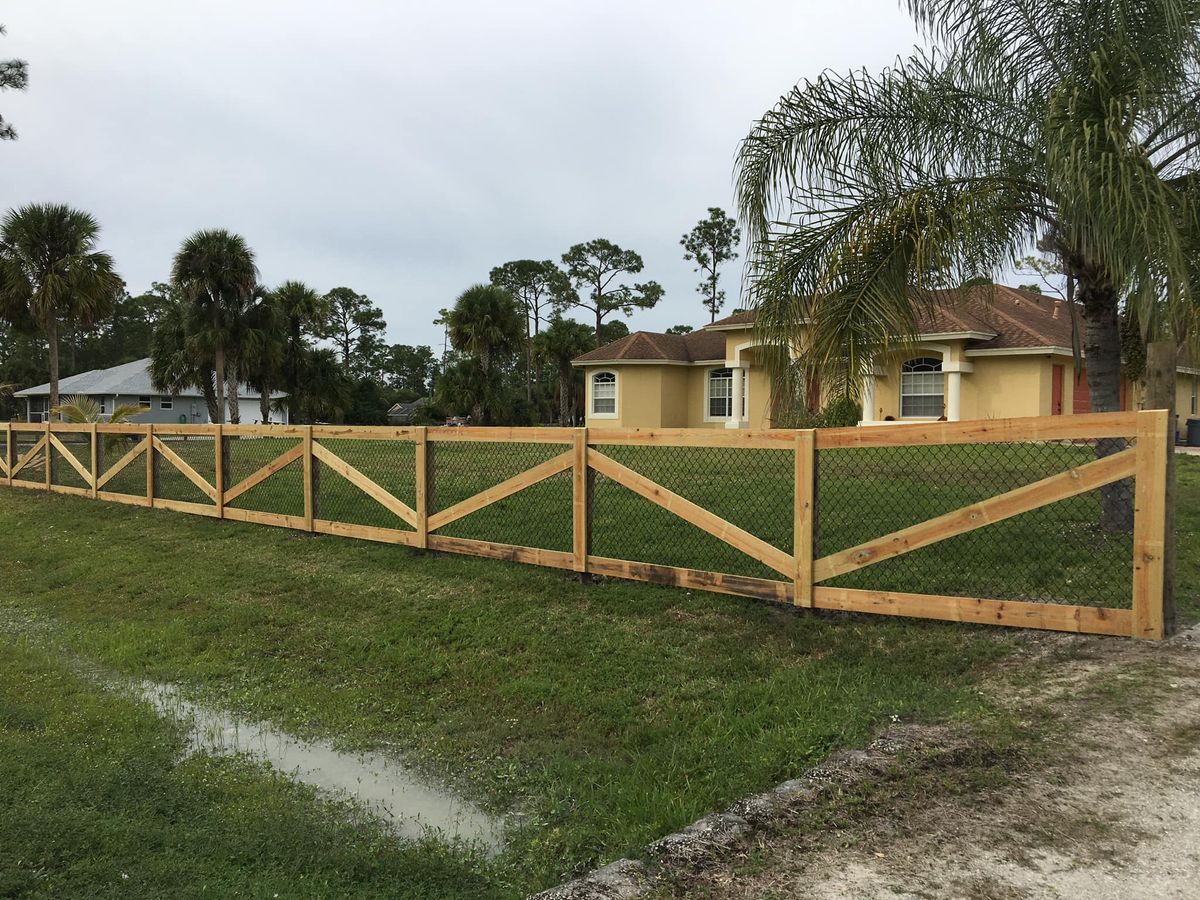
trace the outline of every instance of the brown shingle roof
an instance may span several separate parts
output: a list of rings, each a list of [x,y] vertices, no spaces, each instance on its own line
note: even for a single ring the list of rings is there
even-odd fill
[[[725,358],[725,337],[719,332],[701,330],[682,335],[638,331],[582,355],[574,361],[578,363],[605,361],[658,361],[691,362]]]
[[[1068,348],[1072,346],[1070,313],[1066,303],[1055,297],[996,284],[993,288],[982,286],[966,290],[934,290],[933,305],[921,304],[916,313],[921,334],[985,334],[993,337],[973,339],[970,346],[974,349]],[[734,325],[753,326],[756,311],[749,310],[731,315],[686,335],[671,335],[646,332],[636,332],[581,356],[576,361],[581,363],[605,361],[665,361],[689,362],[725,358],[725,338],[723,332],[708,330],[714,327]]]

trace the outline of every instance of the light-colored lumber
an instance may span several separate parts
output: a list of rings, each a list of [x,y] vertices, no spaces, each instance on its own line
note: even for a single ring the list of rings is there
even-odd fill
[[[243,509],[226,506],[224,510],[224,518],[228,520],[301,530],[306,530],[306,522],[302,516],[294,516]]]
[[[145,426],[133,423],[98,423],[98,431],[103,434],[145,434]]]
[[[758,430],[713,428],[709,429],[689,428],[617,428],[591,427],[588,438],[590,446],[619,445],[652,445],[674,447],[699,447],[746,448],[790,450],[794,447],[793,431],[784,429]]]
[[[97,480],[97,489],[100,489],[136,459],[149,445],[149,438],[143,438],[128,451]]]
[[[99,473],[98,467],[99,463],[99,437],[97,429],[97,423],[91,423],[90,434],[90,474],[91,496],[94,500],[96,495]]]
[[[1131,633],[1133,637],[1157,640],[1165,636],[1163,598],[1165,578],[1165,532],[1167,491],[1168,414],[1167,410],[1149,410],[1138,413],[1137,445],[1132,452],[1136,453],[1135,509],[1133,543],[1133,588]]]
[[[587,572],[587,559],[589,552],[590,536],[588,532],[588,492],[587,439],[588,429],[584,427],[576,430],[574,441],[572,461],[572,507],[574,571],[582,573]]]
[[[320,519],[313,519],[312,530],[316,533],[332,535],[349,538],[417,547],[418,543],[415,532],[372,526],[365,526]]]
[[[59,439],[56,434],[50,433],[50,439],[51,445],[58,450],[59,454],[67,461],[84,480],[90,489],[94,484],[90,469],[82,464],[75,456]]]
[[[155,458],[154,435],[154,425],[146,425],[146,438],[147,444],[145,456],[146,492],[147,504],[152,507],[154,504],[155,482],[154,474]]]
[[[3,456],[0,460],[3,466],[3,473],[7,484],[11,485],[11,476],[13,464],[13,435],[10,423],[3,423],[3,428],[5,432],[5,452]]]
[[[52,484],[52,467],[53,459],[52,446],[50,442],[52,435],[50,428],[50,423],[48,419],[45,424],[45,431],[44,444],[45,448],[44,461],[44,487],[48,492]]]
[[[1129,634],[1131,615],[1129,610],[1019,601],[1013,601],[817,586],[814,590],[814,604],[815,608],[852,612],[906,616],[969,623],[999,625],[1081,633],[1124,636]]]
[[[155,498],[154,503],[154,508],[207,517],[218,517],[217,507],[206,504],[160,498]]]
[[[731,523],[595,450],[588,449],[588,463],[590,467],[659,506],[789,578],[794,577],[794,565],[792,556]]]
[[[12,479],[36,458],[37,453],[46,449],[46,437],[39,438],[23,456],[19,457],[10,470],[9,477]]]
[[[271,476],[302,457],[304,453],[304,446],[302,442],[298,444],[275,458],[230,489],[224,492],[223,502],[226,507],[234,500]]]
[[[574,563],[572,553],[445,536],[431,533],[428,537],[428,548],[435,551],[450,552],[530,564],[545,567],[572,570]]]
[[[91,488],[81,488],[73,486],[54,484],[50,484],[50,492],[82,497],[91,499]]]
[[[817,450],[855,447],[878,447],[1026,441],[1047,441],[1131,437],[1136,434],[1136,412],[1115,412],[1068,416],[1053,416],[948,422],[902,423],[817,430],[816,442]]]
[[[428,518],[428,531],[433,532],[455,521],[572,467],[574,460],[574,451],[570,450],[540,464],[500,483],[484,490]]]
[[[45,486],[44,481],[37,481],[37,482],[19,479],[14,479],[10,482],[12,487],[16,487],[34,490],[45,491]]]
[[[170,448],[168,444],[160,439],[156,433],[153,443],[156,450],[172,465],[184,475],[199,489],[215,503],[217,495],[215,487],[211,484],[183,459]]]
[[[425,426],[396,427],[386,426],[363,426],[317,425],[312,427],[314,439],[318,440],[327,439],[382,440],[414,440],[418,429]]]
[[[315,457],[388,510],[414,528],[417,524],[416,512],[411,508],[357,469],[319,443],[314,442],[312,450]]]
[[[224,472],[224,436],[222,423],[218,423],[213,426],[214,432],[214,482],[215,496],[214,501],[218,518],[224,518],[225,495]]]
[[[565,428],[541,427],[435,427],[428,430],[428,440],[437,441],[497,442],[516,443],[545,443],[572,444],[572,430]]]
[[[594,575],[640,581],[695,590],[699,590],[788,604],[793,603],[793,586],[786,582],[654,564],[615,559],[588,555],[588,571]]]
[[[70,434],[89,433],[92,427],[92,423],[51,422],[47,423],[50,434]]]
[[[813,601],[814,523],[816,476],[815,431],[810,429],[796,431],[794,478],[794,530],[793,541],[794,573],[794,602],[797,607],[811,607]]]
[[[149,508],[150,504],[144,495],[132,495],[115,492],[97,491],[97,499],[104,501]]]
[[[159,436],[181,436],[188,437],[215,436],[216,425],[209,424],[168,424],[155,424],[155,434]]]
[[[314,513],[314,502],[312,477],[313,455],[313,428],[310,424],[305,431],[302,447],[302,470],[304,514],[307,529],[310,533],[313,529]]]
[[[1135,450],[1130,449],[1082,465],[1022,487],[821,558],[814,563],[814,579],[817,583],[1009,518],[1094,489],[1133,475]]]
[[[416,533],[416,546],[422,549],[426,548],[429,529],[428,490],[429,469],[428,456],[427,426],[418,426],[415,430],[414,462]]]
[[[224,432],[225,436],[251,437],[301,438],[307,426],[297,425],[260,425],[224,424]]]

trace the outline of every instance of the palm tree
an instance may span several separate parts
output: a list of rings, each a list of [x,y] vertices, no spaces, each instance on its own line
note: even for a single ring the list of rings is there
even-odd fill
[[[201,377],[215,380],[216,423],[225,422],[226,385],[233,385],[229,402],[231,416],[236,420],[236,391],[240,342],[243,338],[244,316],[252,301],[257,282],[257,272],[254,253],[242,237],[223,229],[210,229],[196,232],[185,240],[174,258],[172,266],[172,284],[179,290],[183,300],[199,314],[194,323],[200,326],[193,336],[193,348],[201,353],[213,375],[205,373]]]
[[[64,422],[80,424],[98,423],[125,424],[130,422],[139,415],[145,413],[146,409],[136,404],[124,404],[115,406],[110,416],[102,413],[100,405],[93,397],[82,395],[70,395],[65,397],[61,405],[50,410]],[[103,442],[97,447],[99,469],[103,470],[105,456],[114,452],[131,441],[132,435],[105,433]]]
[[[1200,159],[1200,111],[1193,74],[1200,65],[1200,3],[1190,0],[908,0],[909,10],[935,49],[917,53],[880,73],[826,74],[797,86],[758,122],[741,146],[737,164],[739,207],[751,241],[749,281],[761,336],[783,361],[799,345],[801,322],[810,322],[808,362],[851,395],[877,358],[912,339],[932,288],[956,287],[978,273],[998,273],[1038,243],[1059,258],[1083,320],[1083,349],[1094,410],[1119,409],[1120,347],[1118,312],[1123,298],[1137,308],[1144,329],[1180,326],[1191,299],[1186,248],[1198,222],[1190,184]],[[1108,527],[1125,527],[1130,513],[1117,488],[1106,493],[1104,521]],[[1107,455],[1121,446],[1107,441],[1097,452]]]
[[[299,370],[297,385],[289,399],[306,422],[338,422],[343,418],[351,402],[351,380],[346,374],[335,350],[322,348],[306,352]]]
[[[518,303],[511,293],[497,286],[480,284],[468,288],[457,299],[447,318],[449,338],[454,349],[471,354],[479,361],[480,393],[473,405],[473,415],[476,422],[484,422],[496,408],[496,388],[499,365],[509,358],[523,346],[525,328],[524,316]]]
[[[594,347],[594,330],[590,327],[575,321],[559,317],[552,320],[547,328],[535,338],[540,356],[548,360],[556,367],[558,375],[559,415],[560,425],[569,426],[573,420],[572,409],[574,397],[574,375],[573,360]]]
[[[302,389],[301,381],[312,349],[313,339],[324,331],[330,312],[329,302],[311,288],[299,281],[286,281],[272,292],[272,301],[281,322],[283,340],[280,379],[279,384],[288,395],[289,416],[294,422],[301,419],[300,405],[291,399]]]
[[[40,331],[48,343],[50,408],[59,406],[59,329],[77,322],[88,326],[108,314],[124,286],[109,254],[95,250],[100,227],[92,215],[61,204],[35,204],[9,211],[0,224],[0,316],[16,324],[30,326]]]

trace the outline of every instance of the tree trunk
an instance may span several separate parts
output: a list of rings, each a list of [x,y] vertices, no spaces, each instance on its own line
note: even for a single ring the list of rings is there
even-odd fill
[[[596,314],[596,347],[598,348],[602,346],[601,332],[602,320],[601,304],[598,299],[597,303]]]
[[[269,390],[263,390],[260,395],[260,411],[262,424],[270,424],[270,394]]]
[[[560,402],[560,424],[564,427],[568,427],[572,422],[570,415],[570,393],[571,371],[569,367],[560,368],[559,388]]]
[[[51,411],[60,404],[59,391],[59,353],[57,323],[56,317],[52,313],[47,319],[46,331],[48,344],[48,354],[50,385],[50,393],[46,421],[50,420],[52,415]]]
[[[1174,588],[1175,552],[1175,487],[1176,393],[1177,350],[1173,338],[1147,344],[1145,409],[1167,409],[1170,428],[1167,447],[1166,474],[1167,479],[1165,513],[1166,517],[1164,559],[1163,609],[1165,633],[1169,635],[1178,630]]]
[[[227,399],[229,411],[228,420],[231,424],[240,424],[240,400],[238,390],[238,382],[236,376],[236,367],[230,363],[225,374],[227,393]]]
[[[216,410],[215,422],[221,424],[225,422],[225,355],[223,346],[218,344],[214,356],[214,371]]]
[[[1120,410],[1120,334],[1116,291],[1108,279],[1093,277],[1086,272],[1077,275],[1078,299],[1082,307],[1084,325],[1083,348],[1092,412],[1111,412]],[[1101,488],[1102,506],[1100,525],[1105,531],[1130,532],[1133,526],[1133,499],[1129,483],[1122,481]],[[1096,452],[1097,458],[1108,457],[1126,448],[1127,441],[1118,438],[1097,440]]]

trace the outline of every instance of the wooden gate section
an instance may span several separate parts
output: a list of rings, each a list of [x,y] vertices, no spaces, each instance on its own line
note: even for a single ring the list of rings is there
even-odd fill
[[[309,426],[4,425],[0,477],[5,485],[44,489],[207,516],[493,558],[795,604],[803,607],[1148,638],[1162,638],[1167,454],[1170,450],[1167,412],[1161,411],[814,430],[593,429],[523,428],[384,428]],[[1127,478],[1135,479],[1131,606],[1126,609],[835,587],[824,582]],[[1135,446],[819,558],[814,551],[814,526],[821,500],[816,488],[818,453],[832,449],[1095,440],[1109,438],[1137,439]],[[602,452],[598,447],[629,446],[744,448],[794,454],[793,553],[781,549]],[[599,474],[729,546],[781,577],[761,578],[598,556],[592,553],[592,483]],[[439,532],[448,525],[563,472],[571,472],[571,548],[570,552],[449,536]],[[436,475],[429,464],[429,445],[438,442],[549,444],[563,447],[540,463],[433,513],[428,502]],[[415,498],[411,505],[330,448],[330,441],[404,441],[413,444]],[[334,472],[361,494],[399,519],[405,528],[354,524],[321,515],[319,470]],[[303,515],[232,507],[228,504],[287,470],[302,472]],[[263,437],[294,439],[290,446],[233,484],[226,485],[230,441]],[[155,480],[161,466],[171,466],[207,498],[208,504],[156,497]],[[193,436],[212,437],[213,480],[203,477],[174,441]],[[84,479],[86,489],[52,485],[51,468],[54,451]],[[145,465],[145,493],[112,490],[114,478],[143,460]],[[86,466],[65,447],[58,435],[81,431],[91,434],[91,466]],[[125,435],[120,454],[107,468],[97,465],[98,446],[110,435]]]

